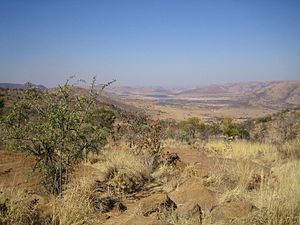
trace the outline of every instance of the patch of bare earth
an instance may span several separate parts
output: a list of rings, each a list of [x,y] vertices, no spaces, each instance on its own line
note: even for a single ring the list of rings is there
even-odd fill
[[[4,150],[0,150],[0,185],[7,188],[12,188],[25,189],[29,191],[37,191],[39,186],[40,178],[38,171],[34,171],[33,168],[35,164],[34,158],[21,153],[9,152]]]

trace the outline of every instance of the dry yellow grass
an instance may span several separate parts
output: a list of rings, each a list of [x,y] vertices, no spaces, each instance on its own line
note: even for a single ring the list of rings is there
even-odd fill
[[[211,153],[222,157],[227,158],[238,160],[249,160],[260,163],[268,163],[268,164],[276,162],[280,157],[279,153],[276,146],[270,144],[260,143],[255,143],[247,141],[242,140],[232,141],[230,142],[221,140],[213,141],[209,141],[206,145],[206,149]]]
[[[165,148],[178,149],[183,150],[187,150],[191,149],[191,145],[188,145],[188,143],[183,141],[180,141],[172,139],[167,139],[163,141],[163,145]]]
[[[255,169],[248,164],[244,164],[239,164],[235,167],[230,169],[226,172],[230,174],[228,175],[233,178],[233,180],[237,181],[237,183],[233,189],[228,189],[223,192],[219,197],[218,199],[220,204],[227,202],[248,200],[250,198],[248,194],[251,194],[248,189],[248,185],[252,178],[254,174],[262,174],[263,177],[263,172],[261,171],[260,173]],[[221,180],[220,183],[222,182]]]
[[[52,213],[51,216],[51,224],[56,225],[69,225],[90,224],[94,224],[92,220],[92,216],[93,210],[91,204],[90,197],[92,192],[91,187],[91,183],[87,180],[82,180],[75,183],[70,186],[63,194],[61,198],[57,197],[53,197],[51,204]]]
[[[208,152],[213,155],[216,155],[222,157],[228,157],[228,155],[230,151],[230,147],[229,143],[222,140],[210,140],[210,141],[206,143],[205,147]]]
[[[143,186],[146,181],[150,178],[150,171],[140,158],[133,154],[128,151],[120,150],[122,151],[111,150],[106,152],[104,156],[105,160],[102,162],[93,164],[92,166],[100,170],[103,174],[104,180],[121,191],[130,192]]]
[[[248,225],[252,224],[283,225],[289,224],[293,225],[300,224],[300,160],[296,158],[297,149],[299,149],[299,140],[294,141],[284,144],[281,150],[291,157],[287,160],[281,160],[282,155],[278,151],[273,145],[246,142],[242,141],[234,141],[229,144],[224,142],[208,142],[207,147],[213,154],[237,160],[244,160],[245,164],[237,164],[237,167],[227,171],[238,182],[234,189],[228,189],[219,196],[219,203],[242,200],[252,202],[258,209],[256,212],[245,219],[233,221],[232,224],[243,224]],[[248,166],[247,161],[256,161],[271,164],[271,168],[272,174],[261,180],[259,187],[253,190],[249,190],[247,186],[255,174],[261,174],[261,178],[264,176],[263,172]],[[219,183],[221,175],[214,177],[217,183]]]
[[[22,190],[18,190],[14,188],[6,188],[0,187],[0,224],[14,224],[23,225],[34,224],[38,224],[40,220],[38,211],[37,206],[37,201],[33,197]]]
[[[167,165],[164,164],[162,165],[151,174],[152,178],[154,178],[156,180],[165,180],[167,181],[169,177],[173,177],[177,175],[178,173],[178,169],[177,171],[174,167]]]
[[[285,158],[293,158],[300,159],[300,138],[295,138],[297,139],[294,139],[285,143],[280,150],[280,154]]]
[[[224,168],[223,171],[232,177],[237,183],[234,188],[227,189],[218,196],[219,203],[231,201],[237,201],[241,200],[250,202],[258,208],[258,210],[245,219],[238,219],[226,224],[239,224],[250,225],[254,224],[261,225],[293,225],[300,224],[300,163],[299,156],[300,144],[299,140],[295,139],[282,145],[279,152],[275,145],[248,142],[244,141],[234,141],[230,142],[218,141],[211,141],[207,143],[206,147],[212,155],[237,160],[237,166],[228,170]],[[222,176],[225,174],[213,174],[203,182],[209,186],[218,186],[222,185]],[[249,166],[250,161],[266,164],[271,167],[272,174],[265,174],[257,168]],[[249,190],[248,185],[255,175],[259,175],[264,178],[259,181],[258,187],[253,190]]]
[[[241,197],[245,200],[252,202],[258,209],[257,211],[246,218],[233,221],[228,224],[251,225],[255,224],[258,225],[296,225],[300,224],[300,160],[294,160],[273,168],[275,179],[269,179],[262,183],[260,188],[251,192],[241,189],[236,189],[230,192],[231,196],[229,197]],[[228,193],[226,193],[227,197]]]
[[[269,225],[274,224],[280,225],[289,224],[300,224],[300,160],[295,160],[279,166],[273,168],[274,174],[277,178],[276,180],[270,180],[263,184],[257,194],[257,198],[255,198],[255,202],[258,208],[261,209],[261,214],[253,220],[259,220],[255,223],[261,224],[265,224]]]
[[[281,150],[289,156],[282,161],[282,153],[278,153],[277,149],[272,145],[239,141],[228,142],[216,141],[209,141],[206,146],[213,155],[237,160],[236,166],[226,165],[227,160],[222,160],[226,163],[220,166],[219,173],[210,174],[208,178],[194,178],[202,179],[205,185],[218,192],[218,202],[222,203],[230,201],[249,201],[259,209],[245,218],[226,222],[226,224],[253,225],[300,225],[300,160],[296,157],[299,149],[299,140],[294,140],[283,145]],[[173,178],[177,176],[188,177],[196,177],[193,165],[188,166],[178,175],[172,167],[164,165],[152,173],[143,162],[143,159],[131,153],[123,145],[121,151],[111,147],[94,163],[90,165],[102,172],[107,182],[124,191],[130,190],[143,185],[150,176],[156,180],[163,179],[171,175]],[[102,221],[97,221],[91,204],[90,197],[92,192],[90,179],[74,183],[65,191],[61,197],[53,197],[48,205],[51,211],[48,224],[58,225],[85,224],[98,224]],[[12,189],[7,190],[2,188],[0,192],[0,204],[8,199],[9,210],[5,215],[0,213],[0,223],[17,224],[23,225],[32,223],[39,220],[39,224],[45,224],[46,221],[40,220],[38,208],[32,206],[32,197],[23,192]],[[258,167],[252,167],[250,161],[269,164],[273,175],[263,179],[257,188],[249,190],[248,185],[254,175],[263,175],[262,169]],[[176,225],[186,225],[192,223],[187,219],[178,218],[175,211],[166,213],[166,221]],[[166,140],[164,143],[166,147],[189,151],[192,146],[172,140]],[[224,177],[228,176],[237,182],[233,188],[221,189],[220,187],[225,186]],[[211,213],[203,211],[203,225],[211,224]]]

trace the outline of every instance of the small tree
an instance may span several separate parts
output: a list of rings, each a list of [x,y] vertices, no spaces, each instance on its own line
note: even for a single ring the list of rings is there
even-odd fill
[[[137,138],[140,150],[144,151],[145,159],[145,163],[150,167],[153,169],[157,168],[160,163],[162,150],[163,148],[162,141],[165,137],[165,133],[162,125],[160,121],[158,120],[149,120],[148,122],[137,136]]]
[[[191,117],[186,120],[181,121],[178,125],[179,129],[183,131],[186,141],[190,144],[194,142],[195,142],[196,139],[199,133],[204,133],[205,129],[205,125],[200,122],[199,118],[195,117]]]
[[[183,130],[193,139],[195,138],[197,132],[200,128],[200,122],[199,118],[195,117],[191,117],[186,120],[182,121],[179,123],[179,127]]]
[[[100,91],[95,91],[95,80],[94,78],[91,90],[87,93],[82,95],[77,95],[74,91],[74,87],[67,82],[62,86],[53,91],[41,91],[31,87],[22,93],[19,100],[15,103],[12,109],[3,117],[1,122],[6,134],[5,139],[11,148],[36,156],[37,162],[36,166],[42,171],[43,176],[42,180],[46,190],[54,194],[59,194],[62,192],[64,185],[68,183],[70,173],[78,162],[89,152],[94,152],[98,153],[102,146],[106,144],[110,127],[113,122],[112,117],[99,116],[99,108],[97,101]]]

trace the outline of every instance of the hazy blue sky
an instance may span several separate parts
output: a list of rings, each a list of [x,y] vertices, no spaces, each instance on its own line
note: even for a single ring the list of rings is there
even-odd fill
[[[300,0],[214,0],[200,1],[184,0],[180,1],[170,0],[103,1],[99,0],[66,1],[22,0],[0,0],[0,82],[32,82],[52,86],[62,82],[69,76],[75,74],[80,78],[89,79],[95,74],[101,82],[117,78],[118,84],[137,85],[200,85],[210,83],[258,80],[300,79]]]

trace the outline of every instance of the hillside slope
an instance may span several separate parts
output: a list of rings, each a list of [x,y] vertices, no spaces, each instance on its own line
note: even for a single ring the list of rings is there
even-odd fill
[[[272,81],[268,82],[247,82],[243,83],[223,84],[218,84],[205,86],[177,93],[176,96],[181,98],[186,97],[192,98],[209,97],[229,97],[233,101],[239,101],[246,102],[250,105],[260,105],[270,107],[291,107],[300,105],[300,81]]]

